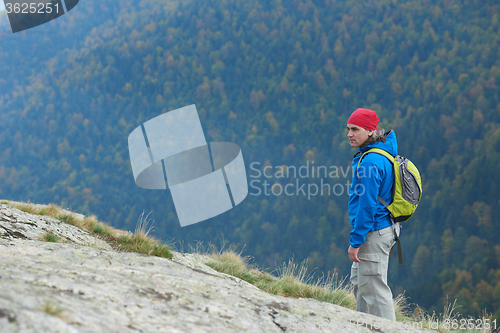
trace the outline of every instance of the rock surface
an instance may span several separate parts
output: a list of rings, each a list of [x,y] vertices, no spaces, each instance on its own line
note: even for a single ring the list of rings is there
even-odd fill
[[[5,204],[0,204],[0,237],[8,239],[23,239],[40,240],[45,233],[52,233],[67,242],[76,244],[92,246],[103,249],[111,250],[112,247],[107,243],[90,235],[89,233],[79,228],[51,217],[31,214],[19,210]],[[83,219],[83,215],[73,213],[74,215]]]
[[[201,255],[175,253],[173,260],[132,253],[120,253],[100,245],[100,241],[78,228],[62,224],[57,220],[24,213],[3,204],[0,208],[0,276],[0,332],[358,332],[426,332],[421,329],[413,328],[331,304],[309,299],[292,299],[269,294],[240,279],[217,272],[204,264],[211,259]],[[37,240],[43,230],[50,230],[75,243],[48,243]],[[92,248],[81,244],[93,244]]]

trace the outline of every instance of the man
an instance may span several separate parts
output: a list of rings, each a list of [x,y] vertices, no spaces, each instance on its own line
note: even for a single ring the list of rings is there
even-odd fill
[[[393,164],[385,157],[376,153],[371,153],[364,156],[357,171],[357,166],[362,153],[372,148],[382,149],[394,156],[397,155],[397,143],[394,131],[386,132],[377,128],[379,120],[375,111],[360,108],[353,112],[347,123],[348,135],[351,147],[360,149],[353,160],[353,179],[350,190],[348,209],[352,229],[350,236],[348,254],[353,263],[351,270],[351,278],[357,303],[356,310],[395,321],[395,313],[392,300],[392,293],[390,288],[387,284],[387,274],[390,251],[394,244],[394,229],[399,236],[400,227],[398,223],[393,225],[389,212],[383,204],[377,199],[379,195],[389,204],[392,198],[393,174]]]

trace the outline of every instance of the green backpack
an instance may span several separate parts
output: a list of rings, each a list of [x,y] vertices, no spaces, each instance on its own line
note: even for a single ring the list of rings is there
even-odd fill
[[[377,153],[384,156],[391,161],[393,165],[395,178],[393,188],[392,201],[389,205],[379,195],[378,199],[390,212],[394,222],[404,222],[411,218],[418,206],[422,193],[422,189],[420,173],[414,164],[409,159],[399,156],[394,157],[384,150],[376,148],[372,148],[361,155],[361,157],[358,163],[357,172],[359,178],[358,168],[364,156],[369,153]]]
[[[359,179],[359,166],[364,156],[369,153],[377,153],[386,157],[393,165],[395,177],[393,187],[392,202],[389,204],[379,196],[378,199],[390,212],[392,223],[408,221],[417,208],[422,195],[422,189],[420,173],[414,164],[407,158],[399,156],[394,157],[384,150],[376,148],[372,148],[361,155],[356,170]],[[395,239],[398,246],[398,251],[399,263],[402,264],[402,258],[400,240],[394,229]]]

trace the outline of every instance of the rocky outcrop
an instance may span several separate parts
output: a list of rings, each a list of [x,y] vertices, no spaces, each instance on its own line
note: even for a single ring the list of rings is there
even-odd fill
[[[48,216],[35,215],[27,213],[11,207],[5,204],[0,204],[0,237],[8,239],[20,239],[41,240],[44,234],[51,233],[59,237],[64,241],[75,244],[92,246],[102,249],[111,250],[111,246],[105,242],[92,236],[87,232],[77,227]],[[72,214],[77,218],[83,219],[84,215],[68,212]]]
[[[424,332],[424,330],[412,328],[369,315],[356,312],[339,306],[310,299],[292,299],[269,294],[237,278],[217,272],[204,264],[209,258],[201,255],[175,253],[173,260],[132,253],[121,253],[99,245],[101,241],[75,227],[64,225],[54,219],[27,214],[3,205],[0,210],[1,229],[0,246],[0,332],[295,332]],[[49,230],[75,242],[69,243],[48,243],[37,240],[42,230]]]

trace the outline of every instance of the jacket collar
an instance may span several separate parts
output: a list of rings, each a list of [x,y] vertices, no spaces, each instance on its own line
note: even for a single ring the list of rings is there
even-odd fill
[[[367,151],[372,148],[377,148],[382,149],[388,152],[393,156],[397,155],[397,145],[396,138],[395,134],[393,130],[391,130],[384,133],[384,137],[386,138],[386,142],[376,142],[359,148],[359,151],[353,156],[355,157]]]

